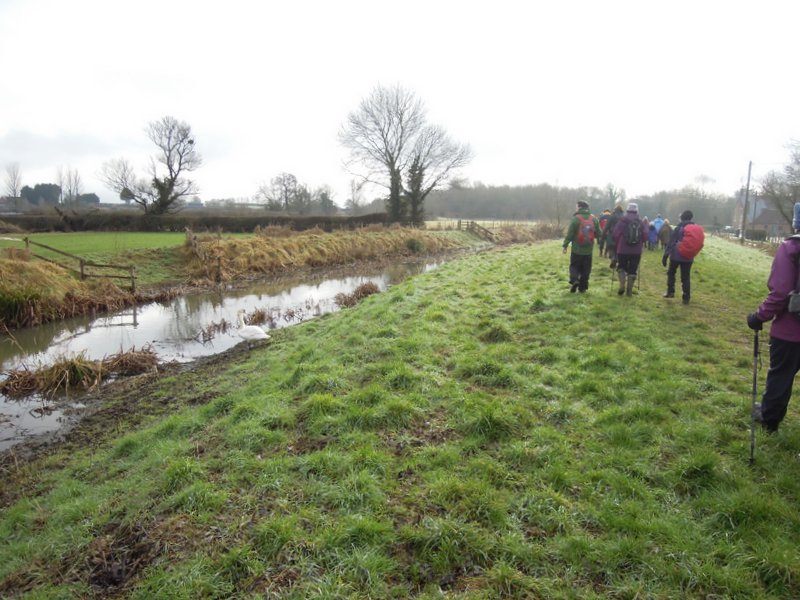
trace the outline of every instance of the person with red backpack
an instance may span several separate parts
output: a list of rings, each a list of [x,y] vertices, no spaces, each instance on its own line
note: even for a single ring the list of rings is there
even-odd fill
[[[613,239],[615,243],[617,270],[620,285],[618,291],[619,296],[626,294],[632,297],[634,284],[637,277],[644,243],[647,241],[648,224],[638,216],[638,203],[630,202],[627,207],[626,213],[616,224],[613,231]]]
[[[569,268],[571,293],[578,291],[582,293],[588,291],[589,277],[591,272],[594,243],[601,235],[598,220],[590,213],[588,203],[584,201],[577,201],[576,210],[568,228],[563,244],[563,253],[566,254],[568,245],[572,244],[572,249]]]
[[[667,275],[667,290],[663,298],[674,298],[675,292],[676,272],[680,267],[681,275],[682,297],[683,304],[689,304],[691,288],[690,281],[690,276],[693,260],[703,247],[704,243],[704,231],[702,227],[692,221],[693,215],[692,210],[685,210],[680,216],[680,224],[673,230],[662,258],[662,265],[666,267],[669,259]]]
[[[604,209],[603,213],[599,216],[598,221],[601,234],[597,240],[598,244],[600,258],[604,256],[606,240],[605,232],[605,228],[608,221],[611,215],[610,209]]]

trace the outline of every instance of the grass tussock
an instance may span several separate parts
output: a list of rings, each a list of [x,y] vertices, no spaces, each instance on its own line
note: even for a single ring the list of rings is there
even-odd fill
[[[354,306],[369,296],[380,292],[380,290],[376,284],[372,282],[367,282],[360,285],[350,294],[340,293],[335,296],[334,301],[338,307],[345,308]]]
[[[199,281],[229,280],[258,275],[271,274],[290,269],[341,265],[358,260],[376,259],[387,256],[440,252],[461,247],[461,243],[452,237],[414,229],[381,227],[376,231],[361,229],[357,231],[341,231],[326,233],[318,229],[301,232],[290,232],[282,228],[265,228],[251,238],[225,239],[211,235],[199,235],[188,233],[186,246],[188,270],[191,277]]]
[[[157,356],[149,347],[115,354],[100,360],[88,360],[83,353],[73,357],[59,359],[51,366],[37,370],[25,368],[8,371],[5,379],[0,386],[0,393],[10,397],[22,397],[34,394],[52,396],[56,394],[75,390],[86,391],[91,390],[110,377],[135,375],[153,371],[159,362]]]

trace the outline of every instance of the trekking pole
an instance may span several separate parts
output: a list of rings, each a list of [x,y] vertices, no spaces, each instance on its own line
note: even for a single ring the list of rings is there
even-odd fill
[[[757,374],[758,366],[759,344],[759,332],[757,329],[754,334],[753,370],[752,398],[751,405],[750,447],[750,456],[749,463],[752,467],[754,463],[755,441],[755,408],[757,396]]]
[[[641,284],[642,268],[641,259],[640,262],[638,269],[637,278],[637,293],[641,294],[640,293]]]

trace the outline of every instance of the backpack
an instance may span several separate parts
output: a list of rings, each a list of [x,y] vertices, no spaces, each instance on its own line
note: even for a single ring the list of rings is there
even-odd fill
[[[679,254],[687,260],[691,260],[700,252],[704,245],[704,230],[700,225],[693,223],[689,223],[683,227],[683,235],[677,245],[677,250]]]
[[[627,245],[634,246],[638,245],[642,242],[641,229],[641,222],[637,219],[627,222],[625,233],[625,241]]]
[[[576,215],[579,221],[579,223],[576,240],[578,245],[585,246],[593,244],[595,240],[595,224],[594,217],[590,215],[587,219],[579,215]]]
[[[602,216],[599,220],[599,227],[601,232],[605,232],[606,223],[608,222],[609,217],[607,216]]]

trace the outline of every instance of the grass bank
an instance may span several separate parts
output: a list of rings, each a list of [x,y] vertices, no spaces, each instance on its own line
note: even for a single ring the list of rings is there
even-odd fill
[[[794,401],[785,426],[775,437],[759,435],[756,466],[747,467],[751,347],[743,316],[760,300],[771,259],[755,251],[712,239],[695,265],[692,305],[660,299],[665,280],[656,252],[645,256],[640,297],[618,298],[600,260],[587,295],[567,293],[567,261],[557,242],[509,248],[452,262],[363,301],[356,307],[275,333],[271,346],[234,356],[228,363],[138,385],[125,400],[157,403],[168,414],[120,424],[26,465],[6,458],[0,490],[0,596],[28,592],[37,597],[80,597],[115,593],[134,598],[258,597],[401,598],[800,597],[800,460],[800,415]]]
[[[136,265],[140,294],[136,298],[107,280],[95,279],[80,281],[69,271],[43,261],[0,258],[0,323],[10,328],[29,326],[73,316],[120,309],[133,303],[169,298],[178,288],[169,284],[189,283],[204,285],[216,280],[220,266],[223,280],[228,281],[289,271],[305,267],[333,266],[356,261],[442,251],[473,246],[479,243],[471,235],[458,232],[427,233],[404,229],[380,229],[376,231],[323,233],[305,232],[296,234],[287,229],[275,228],[263,235],[188,236],[184,234],[114,233],[43,234],[30,237],[34,240],[95,262]],[[68,264],[69,259],[35,247],[35,252]],[[4,247],[18,249],[24,245],[6,240]]]
[[[213,235],[191,236],[187,241],[188,260],[187,271],[193,279],[203,281],[218,279],[227,280],[263,275],[307,267],[335,266],[361,260],[373,260],[389,256],[432,254],[475,245],[475,238],[463,232],[431,232],[406,228],[389,228],[375,226],[354,231],[339,231],[332,233],[315,230],[296,232],[283,228],[270,227],[258,230],[253,237],[234,239],[220,239]]]

